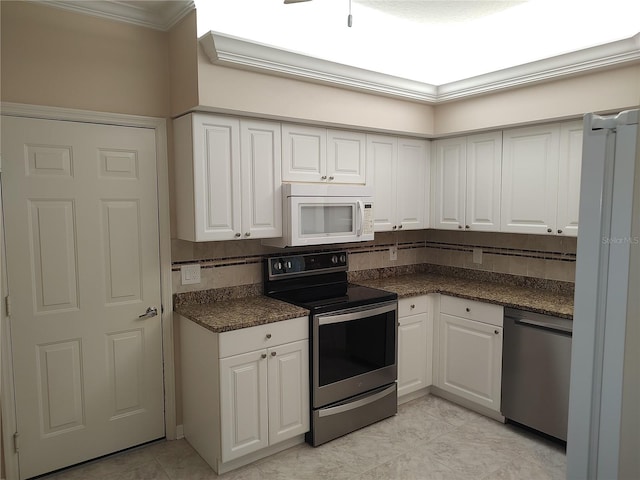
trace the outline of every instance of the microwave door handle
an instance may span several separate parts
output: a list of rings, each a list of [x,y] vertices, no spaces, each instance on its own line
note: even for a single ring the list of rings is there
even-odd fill
[[[357,237],[363,236],[362,235],[363,231],[364,217],[364,205],[362,201],[363,200],[357,200],[357,208],[358,212],[357,219],[358,217],[357,232]]]

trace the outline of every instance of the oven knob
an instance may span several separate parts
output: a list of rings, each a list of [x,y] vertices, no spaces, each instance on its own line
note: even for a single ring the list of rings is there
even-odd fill
[[[338,257],[337,255],[333,255],[331,258],[331,263],[335,265],[336,264],[338,263]]]
[[[281,262],[278,262],[274,263],[274,269],[277,270],[281,270],[282,268],[282,264]]]
[[[287,267],[285,268],[291,269],[292,267],[292,263],[289,261],[287,261],[285,265]]]
[[[342,254],[341,256],[340,254],[340,261],[341,263],[345,263],[346,261],[346,255]]]

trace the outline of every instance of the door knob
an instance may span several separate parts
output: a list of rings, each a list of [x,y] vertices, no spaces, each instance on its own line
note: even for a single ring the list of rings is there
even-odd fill
[[[152,317],[157,316],[158,313],[157,308],[153,307],[148,307],[145,313],[139,316],[138,318],[148,318]]]

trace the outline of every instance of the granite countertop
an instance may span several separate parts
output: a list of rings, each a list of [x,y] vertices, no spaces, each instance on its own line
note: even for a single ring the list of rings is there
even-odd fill
[[[438,293],[530,311],[569,319],[573,319],[573,292],[562,288],[557,289],[539,288],[529,285],[518,285],[514,277],[510,283],[501,277],[472,278],[468,271],[465,276],[444,272],[409,273],[370,279],[364,278],[353,278],[352,283],[385,290],[397,293],[399,298],[403,298],[434,293]],[[248,288],[218,289],[174,295],[174,311],[212,331],[218,333],[291,319],[310,315],[308,310],[259,294],[262,290],[261,285],[253,285]]]
[[[428,273],[417,273],[405,275],[368,280],[359,280],[353,283],[394,292],[401,298],[434,293],[438,293],[510,307],[569,319],[573,319],[573,295],[565,292],[557,292],[550,290],[483,281]]]
[[[235,298],[208,302],[210,303],[182,304],[174,307],[174,311],[213,332],[218,333],[291,319],[310,315],[309,310],[268,297],[260,295],[241,298]]]

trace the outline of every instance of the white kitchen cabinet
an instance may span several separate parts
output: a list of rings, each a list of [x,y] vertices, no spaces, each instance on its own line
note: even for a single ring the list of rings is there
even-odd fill
[[[374,231],[389,231],[427,228],[429,223],[426,205],[427,193],[429,189],[428,141],[377,135],[367,135],[367,157],[370,168],[369,180],[374,186]]]
[[[308,339],[279,346],[220,359],[220,385],[222,438],[222,461],[227,462],[308,431],[309,425]]]
[[[281,168],[281,139],[279,123],[253,120],[240,120],[236,118],[199,113],[192,113],[174,120],[175,175],[177,232],[178,238],[191,241],[210,241],[246,238],[260,238],[279,237],[282,233]]]
[[[480,231],[500,231],[500,197],[502,154],[502,135],[500,131],[483,134],[439,140],[434,143],[434,159],[435,167],[433,191],[433,208],[434,212],[433,227],[439,229],[471,230]]]
[[[441,389],[480,406],[496,412],[500,411],[502,355],[502,330],[503,310],[501,306],[441,295],[440,300],[440,311],[437,323],[437,361],[435,385]]]
[[[308,317],[304,317],[222,333],[213,333],[192,321],[180,316],[181,350],[183,397],[183,424],[185,437],[194,448],[219,474],[303,441],[304,435],[309,429],[309,370]]]
[[[398,301],[398,383],[398,397],[422,390],[432,384],[432,357],[433,329],[431,313],[431,304],[427,295],[405,298]]]
[[[560,156],[558,190],[558,202],[556,226],[556,233],[572,236],[578,236],[578,224],[582,157],[583,125],[582,121],[561,123],[560,132]]]
[[[518,233],[577,235],[578,224],[580,170],[582,151],[582,131],[580,122],[560,123],[504,131],[503,158],[502,206],[502,231]]]
[[[222,462],[228,461],[266,447],[269,443],[268,432],[268,419],[269,411],[267,391],[267,370],[266,351],[256,351],[220,359],[220,400],[222,436]]]
[[[347,184],[366,184],[366,178],[365,135],[361,133],[328,129],[301,125],[282,124],[282,149],[283,155],[282,180],[289,182],[305,182]]]

